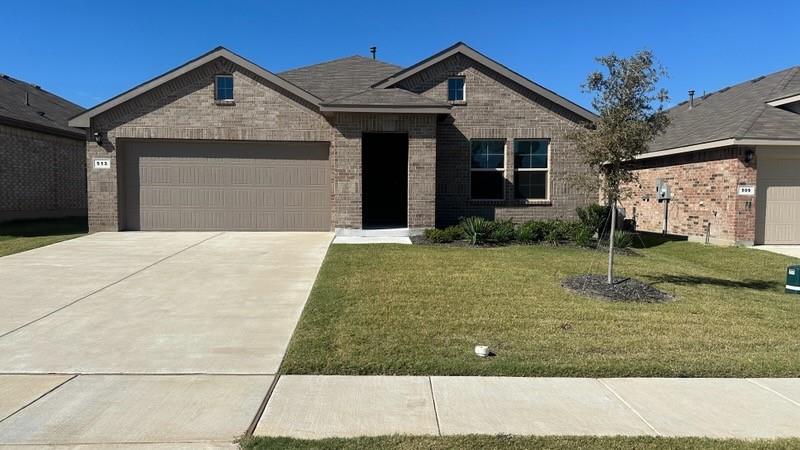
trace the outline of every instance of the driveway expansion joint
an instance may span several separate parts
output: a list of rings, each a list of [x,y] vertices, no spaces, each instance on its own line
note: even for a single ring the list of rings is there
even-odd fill
[[[4,417],[0,418],[0,423],[1,423],[19,413],[36,402],[41,399],[65,385],[67,383],[73,380],[79,376],[78,374],[75,374],[60,383],[37,397],[16,410],[10,414]],[[0,443],[0,447],[4,444]]]
[[[49,312],[46,314],[0,335],[0,339],[7,336],[57,313],[85,299],[103,291],[153,267],[162,262],[192,248],[224,234],[224,232],[220,232],[214,235],[186,247],[174,253],[164,257],[153,263],[131,273],[113,282],[101,287],[58,308]]]
[[[269,401],[277,385],[281,375],[276,373],[253,419],[244,434],[244,437],[251,437],[256,429],[263,415]]]

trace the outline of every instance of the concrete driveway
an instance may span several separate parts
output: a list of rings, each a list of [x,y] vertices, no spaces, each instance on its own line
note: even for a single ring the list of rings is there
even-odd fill
[[[0,444],[73,444],[156,443],[224,445],[247,430],[272,382],[332,237],[330,233],[100,233],[0,259],[0,310]]]

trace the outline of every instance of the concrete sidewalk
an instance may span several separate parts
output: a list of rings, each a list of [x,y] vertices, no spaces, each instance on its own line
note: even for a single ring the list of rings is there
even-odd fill
[[[800,379],[700,379],[632,378],[593,379],[589,378],[543,378],[384,376],[288,376],[280,378],[255,431],[255,435],[315,438],[398,434],[438,435],[481,434],[556,435],[619,435],[694,436],[722,438],[771,438],[800,436]]]

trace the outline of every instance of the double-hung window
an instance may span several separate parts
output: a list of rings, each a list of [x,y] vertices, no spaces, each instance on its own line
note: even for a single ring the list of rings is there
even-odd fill
[[[217,75],[215,78],[215,100],[221,102],[234,102],[233,79],[233,75]]]
[[[472,199],[481,200],[504,200],[505,179],[504,175],[505,167],[505,141],[499,140],[472,140],[471,145],[471,184],[470,190]]]
[[[453,102],[465,102],[465,77],[452,77],[448,79],[448,101]]]
[[[515,197],[519,199],[548,199],[549,171],[549,140],[515,140],[514,145],[514,175]]]

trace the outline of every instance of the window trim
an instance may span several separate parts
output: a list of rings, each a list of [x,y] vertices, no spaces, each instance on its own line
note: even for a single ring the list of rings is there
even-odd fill
[[[233,74],[224,73],[215,75],[214,80],[214,101],[218,104],[235,104],[234,87],[234,79]],[[231,98],[227,99],[223,99],[218,97],[219,90],[218,85],[220,78],[231,78]]]
[[[466,87],[467,89],[466,81],[466,77],[462,75],[455,75],[447,77],[447,100],[452,104],[466,104],[467,100]],[[462,100],[451,100],[449,96],[450,91],[449,86],[451,79],[458,79],[463,81],[462,89]]]
[[[508,167],[508,160],[507,156],[508,148],[508,140],[500,138],[495,139],[489,138],[480,138],[478,139],[470,139],[469,142],[470,146],[469,150],[470,160],[468,190],[469,188],[469,200],[472,202],[502,202],[506,200],[506,175]],[[503,168],[472,168],[472,142],[503,142]],[[500,172],[503,179],[502,197],[489,199],[472,197],[472,172]]]
[[[550,202],[551,196],[551,140],[546,138],[524,138],[520,139],[513,139],[514,147],[512,151],[515,160],[513,181],[514,183],[514,199],[518,201],[527,202]],[[546,168],[520,168],[516,166],[516,142],[546,142],[547,157]],[[516,184],[517,180],[516,173],[519,172],[546,172],[545,189],[545,197],[541,198],[527,197],[517,197],[517,189]]]

